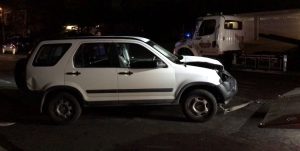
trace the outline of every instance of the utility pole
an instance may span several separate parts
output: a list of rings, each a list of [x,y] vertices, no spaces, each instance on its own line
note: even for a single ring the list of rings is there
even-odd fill
[[[4,22],[4,8],[0,6],[0,13],[1,21],[0,19],[1,25],[2,33],[1,31],[2,35],[2,42],[6,41],[5,40],[5,32],[4,25],[5,27]]]

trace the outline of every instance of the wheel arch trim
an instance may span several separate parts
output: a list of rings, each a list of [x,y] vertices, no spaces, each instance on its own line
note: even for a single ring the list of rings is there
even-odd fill
[[[40,105],[40,113],[43,113],[44,111],[45,106],[47,102],[47,96],[54,92],[68,92],[73,94],[74,96],[74,92],[76,96],[79,96],[78,100],[80,105],[84,105],[83,97],[79,90],[76,89],[76,88],[68,86],[54,86],[49,88],[48,88],[43,95],[42,98]]]
[[[210,83],[204,82],[193,82],[188,84],[187,84],[184,86],[179,90],[176,93],[175,101],[179,104],[186,93],[187,94],[190,90],[199,89],[203,89],[208,91],[214,95],[216,97],[217,103],[221,103],[224,102],[225,99],[223,95],[222,94],[221,90],[215,85]]]

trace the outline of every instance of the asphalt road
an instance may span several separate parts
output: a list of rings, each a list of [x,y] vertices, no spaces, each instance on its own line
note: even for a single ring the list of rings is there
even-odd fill
[[[237,104],[257,99],[262,100],[266,104],[253,104],[240,110],[224,114],[220,113],[210,121],[203,123],[195,123],[186,121],[179,107],[175,106],[168,106],[160,107],[156,106],[140,107],[105,107],[84,109],[81,118],[75,124],[62,126],[52,125],[49,121],[47,116],[39,114],[37,105],[38,101],[21,93],[16,89],[13,78],[12,73],[16,57],[9,55],[0,55],[0,151],[5,150],[43,151],[64,150],[80,151],[84,150],[101,151],[111,150],[124,151],[150,151],[154,150],[163,151],[199,150],[204,151],[213,151],[218,150],[231,151],[295,151],[300,150],[300,131],[296,128],[259,128],[258,126],[268,111],[269,105],[276,100],[279,95],[289,91],[299,86],[300,82],[299,76],[292,74],[269,74],[250,72],[244,72],[236,71],[230,72],[237,78],[239,85],[239,92],[232,102]]]

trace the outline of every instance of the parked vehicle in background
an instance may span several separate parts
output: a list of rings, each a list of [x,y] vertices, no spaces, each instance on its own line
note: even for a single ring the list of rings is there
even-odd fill
[[[12,36],[8,38],[7,39],[3,44],[2,47],[2,53],[10,53],[14,54],[18,53],[27,54],[32,48],[32,43],[30,39],[29,38],[25,38],[20,36]]]
[[[189,56],[177,56],[166,50],[157,44],[148,39],[139,37],[113,36],[104,36],[102,37],[84,37],[42,41],[34,50],[28,60],[22,60],[17,63],[15,74],[16,82],[19,88],[28,90],[32,92],[40,92],[43,96],[41,103],[41,111],[47,113],[54,122],[61,124],[73,122],[78,119],[81,113],[82,107],[102,104],[109,105],[139,104],[148,105],[180,105],[187,118],[193,121],[203,122],[212,118],[217,113],[218,105],[227,104],[237,92],[237,81],[227,72],[219,61],[203,57]]]
[[[243,26],[242,19],[238,17],[234,16],[224,15],[218,15],[216,16],[207,16],[198,18],[195,30],[192,39],[185,39],[187,40],[177,42],[174,50],[174,54],[182,55],[199,56],[206,56],[221,59],[219,60],[226,64],[231,64],[232,58],[233,58],[233,54],[238,53],[241,49],[241,45],[243,42],[244,35],[243,30]]]
[[[2,53],[4,54],[10,52],[8,53],[16,54],[18,49],[17,50],[17,46],[11,41],[7,42],[6,43],[2,45]]]

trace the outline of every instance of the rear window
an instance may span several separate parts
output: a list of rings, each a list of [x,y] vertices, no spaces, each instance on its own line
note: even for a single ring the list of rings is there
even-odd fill
[[[230,20],[226,20],[224,26],[225,29],[240,30],[242,30],[242,22],[240,21]]]
[[[71,44],[67,43],[69,44],[47,44],[43,45],[40,47],[36,56],[33,63],[33,66],[54,66],[62,57],[69,48],[70,48]]]

